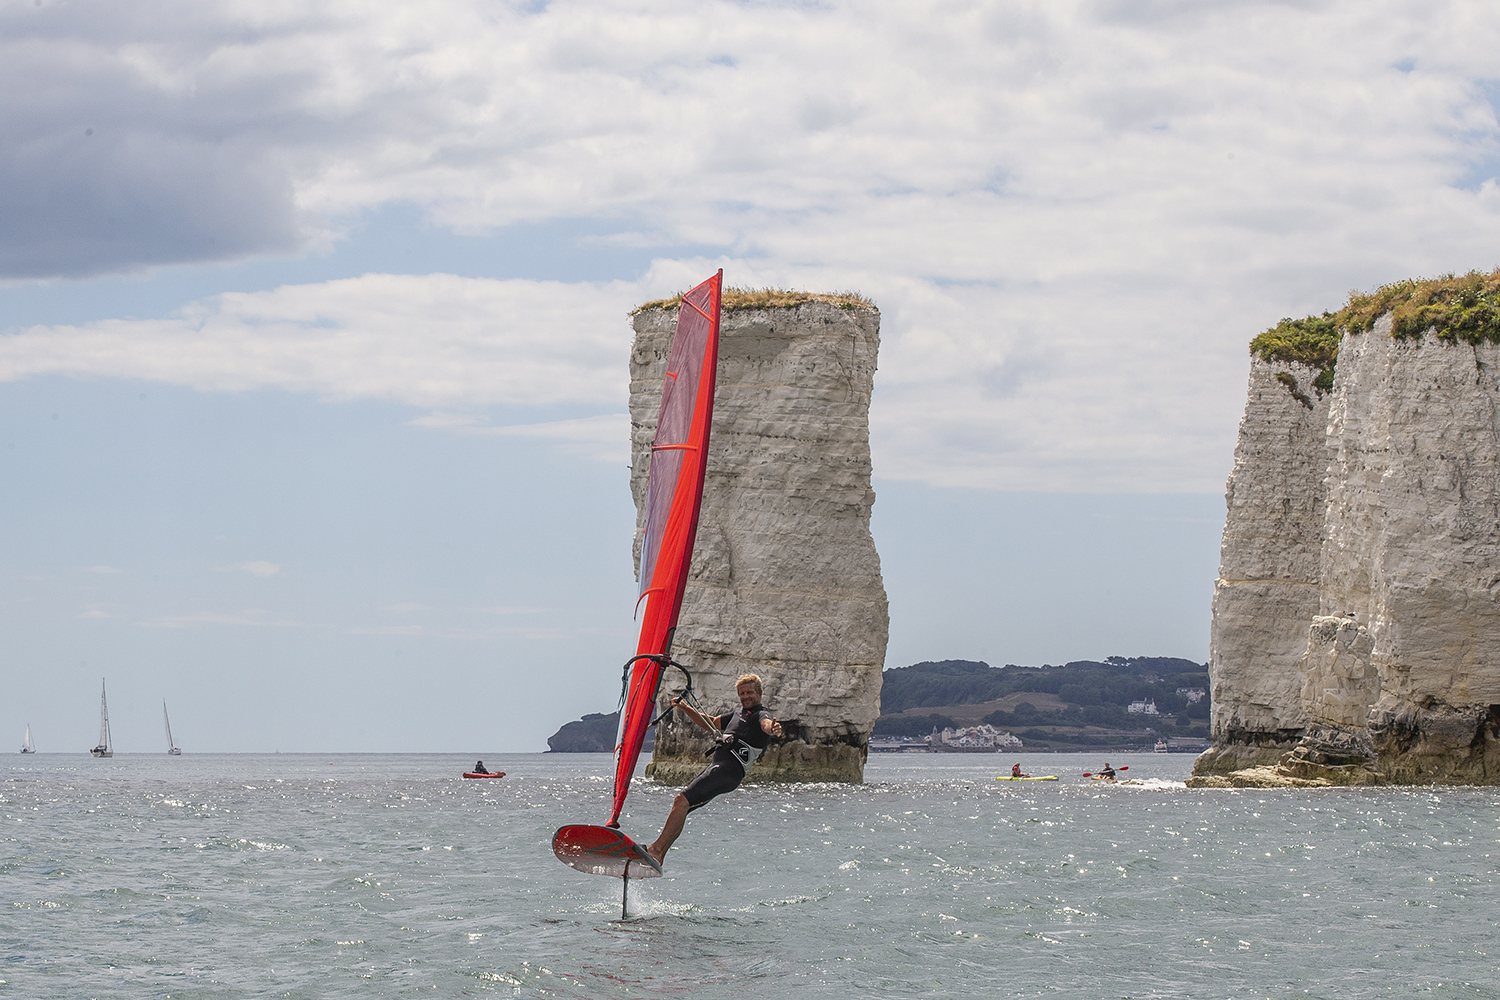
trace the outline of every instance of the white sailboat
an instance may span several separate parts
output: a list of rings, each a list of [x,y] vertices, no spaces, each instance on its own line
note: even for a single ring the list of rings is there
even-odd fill
[[[24,739],[19,753],[26,754],[32,754],[36,752],[32,743],[29,722],[26,727]]]
[[[97,758],[111,758],[113,754],[107,709],[107,702],[104,683],[101,680],[101,723],[99,744],[90,750],[91,755]]]
[[[176,746],[173,740],[170,728],[170,723],[165,700],[163,706],[164,723],[169,747],[168,752],[169,755],[182,755],[182,750]]]

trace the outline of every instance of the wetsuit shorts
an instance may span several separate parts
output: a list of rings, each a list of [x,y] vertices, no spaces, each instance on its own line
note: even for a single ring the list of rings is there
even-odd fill
[[[715,797],[735,790],[745,777],[746,771],[731,754],[716,754],[716,759],[681,792],[688,799],[690,812],[706,804]]]

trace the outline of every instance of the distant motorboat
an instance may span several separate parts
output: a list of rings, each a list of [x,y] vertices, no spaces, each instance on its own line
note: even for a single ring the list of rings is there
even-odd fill
[[[163,701],[163,708],[164,722],[169,749],[167,751],[169,755],[182,755],[182,750],[175,745],[170,728],[170,724],[165,701]]]
[[[113,754],[107,708],[107,701],[104,682],[101,680],[101,723],[99,744],[90,750],[92,756],[98,758],[111,758]]]
[[[1169,743],[1164,739],[1160,739],[1155,743],[1154,752],[1159,753],[1165,753],[1169,752]]]
[[[36,752],[33,746],[31,736],[29,722],[26,727],[23,743],[19,752],[23,754],[32,754]]]

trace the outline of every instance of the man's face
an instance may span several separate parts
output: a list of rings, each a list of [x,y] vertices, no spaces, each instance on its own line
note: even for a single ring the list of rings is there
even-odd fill
[[[743,708],[747,710],[759,704],[761,698],[760,693],[752,683],[747,682],[737,686],[737,694]]]

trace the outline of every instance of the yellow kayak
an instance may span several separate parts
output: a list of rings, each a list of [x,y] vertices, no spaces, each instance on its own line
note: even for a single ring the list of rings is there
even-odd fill
[[[1041,776],[996,776],[995,780],[1008,781],[1055,781],[1059,779],[1054,775]]]

